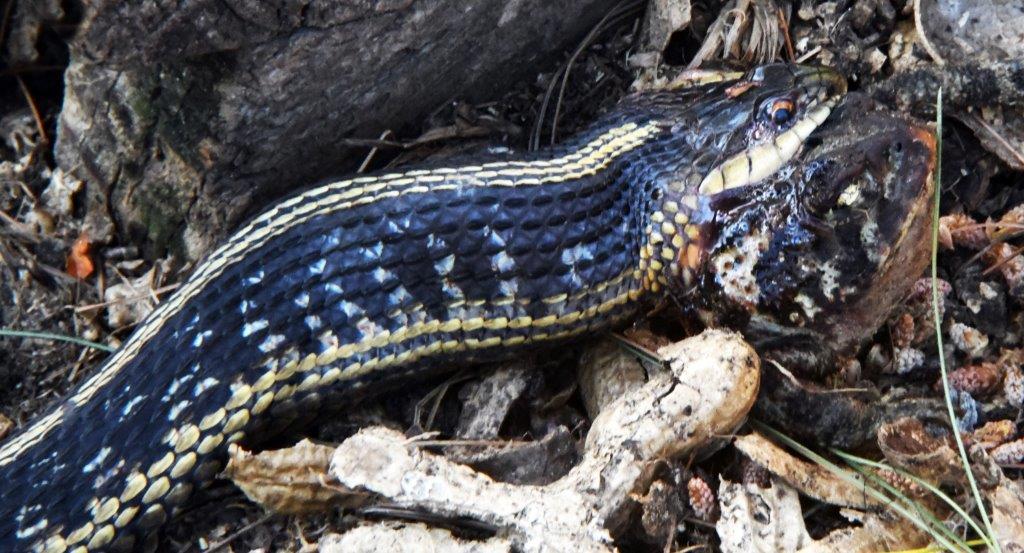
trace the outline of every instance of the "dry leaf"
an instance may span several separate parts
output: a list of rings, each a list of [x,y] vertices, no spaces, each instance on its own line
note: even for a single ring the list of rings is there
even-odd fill
[[[325,485],[329,463],[334,450],[328,446],[316,444],[308,440],[302,440],[293,447],[254,454],[234,445],[229,450],[230,459],[224,473],[253,501],[273,512],[288,514],[297,514],[322,512],[340,503],[345,497],[337,488]]]
[[[716,20],[709,27],[702,45],[689,64],[688,68],[700,67],[705,61],[722,60],[740,60],[747,62],[763,63],[777,57],[784,44],[786,38],[780,27],[778,15],[779,11],[774,1],[733,0],[723,5]]]
[[[83,233],[76,239],[66,260],[66,270],[69,275],[79,279],[85,279],[93,273],[94,269],[93,263],[89,256],[91,244],[87,235]]]
[[[963,485],[964,475],[959,456],[952,448],[947,440],[936,438],[930,435],[919,420],[913,418],[905,417],[890,423],[883,424],[878,431],[878,445],[885,457],[892,466],[903,469],[933,484]]]
[[[988,246],[991,241],[987,235],[985,226],[979,224],[968,215],[961,213],[954,213],[940,217],[939,226],[940,243],[947,249],[952,249],[956,247],[963,247],[973,250],[980,250]]]
[[[1024,493],[1019,484],[1004,478],[996,488],[986,493],[992,508],[992,525],[994,536],[1004,552],[1017,552],[1024,551]]]
[[[120,283],[109,285],[104,291],[104,301],[107,305],[106,316],[108,325],[113,328],[118,328],[136,324],[148,315],[155,307],[153,285],[154,281],[155,269],[151,269],[136,279],[128,279]]]
[[[978,444],[984,448],[989,449],[1004,443],[1013,438],[1016,432],[1016,425],[1013,420],[1006,419],[995,421],[990,421],[986,423],[980,428],[974,431],[971,437],[971,441]]]

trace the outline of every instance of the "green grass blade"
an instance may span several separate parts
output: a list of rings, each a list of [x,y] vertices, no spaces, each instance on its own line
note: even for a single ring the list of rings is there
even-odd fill
[[[944,531],[933,527],[934,523],[946,530],[939,520],[931,514],[931,524],[920,516],[922,509],[918,506],[912,510],[879,490],[869,485],[864,477],[844,469],[803,445],[760,422],[752,419],[749,424],[759,431],[773,437],[812,461],[828,470],[845,482],[853,486],[861,487],[865,493],[899,514],[930,536],[940,545],[950,551],[959,551],[968,553],[972,551],[965,541],[958,537],[954,540],[949,540]]]
[[[63,341],[107,352],[114,352],[115,348],[109,346],[104,344],[91,341],[76,337],[44,332],[31,331],[8,329],[0,329],[0,337],[34,338],[55,341]]]
[[[942,89],[940,86],[936,103],[936,135],[937,145],[934,181],[934,202],[932,218],[931,264],[932,312],[936,331],[935,335],[945,402],[951,428],[971,490],[989,537],[995,536],[986,508],[971,467],[970,460],[962,440],[950,390],[942,336],[941,316],[938,308],[940,297],[937,282],[937,268],[939,221],[941,189],[942,129],[943,116],[942,111]],[[998,543],[993,543],[993,548],[996,553],[1002,553]]]
[[[968,543],[957,535],[947,526],[933,512],[906,495],[900,490],[877,475],[854,463],[850,467],[872,483],[903,503],[908,509],[912,509],[921,515],[935,531],[940,532],[965,550],[970,552],[971,548]],[[933,536],[935,534],[929,531]]]
[[[911,480],[934,495],[938,497],[960,516],[975,532],[983,543],[989,547],[994,547],[989,537],[974,518],[969,515],[958,503],[939,488],[913,474],[902,469],[847,453],[837,449],[831,449],[833,453],[848,463],[862,465],[883,470],[889,470]]]

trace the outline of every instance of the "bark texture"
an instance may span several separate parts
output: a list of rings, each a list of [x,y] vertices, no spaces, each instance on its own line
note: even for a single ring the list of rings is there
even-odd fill
[[[60,167],[86,182],[89,225],[97,240],[121,231],[157,255],[169,248],[196,259],[255,206],[319,179],[350,170],[353,153],[342,144],[345,137],[375,138],[382,130],[417,121],[442,103],[457,98],[476,100],[492,98],[520,78],[532,78],[540,68],[551,65],[615,4],[615,0],[237,0],[152,1],[94,0],[88,8],[66,74],[66,96],[58,127],[57,159]]]

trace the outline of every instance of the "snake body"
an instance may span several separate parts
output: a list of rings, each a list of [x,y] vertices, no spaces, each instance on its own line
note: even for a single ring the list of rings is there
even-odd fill
[[[88,551],[140,549],[197,488],[206,485],[221,470],[228,444],[252,440],[296,412],[315,411],[326,396],[369,393],[380,380],[393,381],[443,363],[506,357],[529,345],[554,343],[619,325],[666,292],[685,290],[701,275],[710,212],[708,197],[770,176],[789,161],[846,90],[843,79],[826,70],[776,64],[716,82],[630,97],[580,135],[549,151],[475,164],[439,165],[330,182],[284,200],[246,224],[200,265],[185,283],[138,327],[130,339],[64,401],[0,445],[0,469],[6,482],[0,493],[0,550]]]

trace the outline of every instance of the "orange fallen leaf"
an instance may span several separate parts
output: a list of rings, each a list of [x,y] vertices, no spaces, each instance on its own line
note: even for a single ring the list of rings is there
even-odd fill
[[[84,279],[91,275],[94,270],[94,265],[89,255],[91,245],[87,235],[83,233],[76,239],[66,260],[66,272],[75,278]]]

